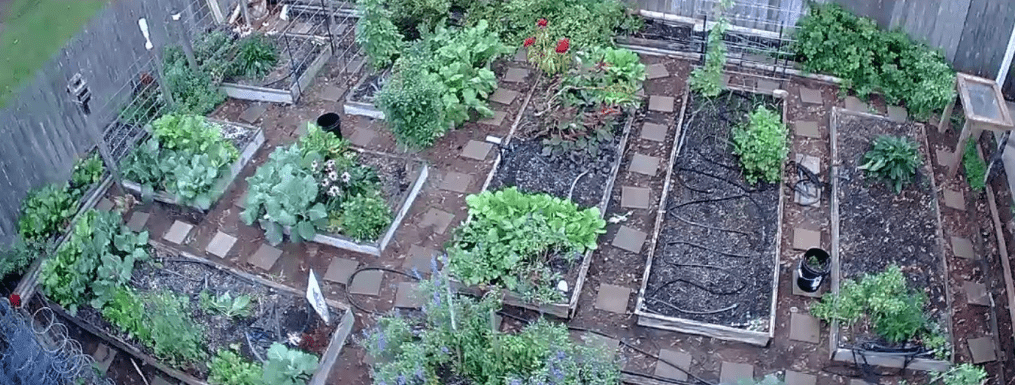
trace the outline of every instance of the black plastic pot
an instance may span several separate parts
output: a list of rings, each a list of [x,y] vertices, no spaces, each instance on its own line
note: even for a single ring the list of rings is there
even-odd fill
[[[796,284],[802,291],[810,293],[817,292],[824,280],[829,274],[830,270],[830,255],[825,251],[818,248],[811,248],[804,253],[798,264],[798,270]],[[813,257],[819,262],[820,267],[815,267],[807,262]]]
[[[326,132],[330,132],[334,134],[339,138],[343,138],[343,136],[340,129],[341,125],[340,117],[338,114],[329,112],[322,115],[318,117],[316,122],[318,126],[322,128]]]

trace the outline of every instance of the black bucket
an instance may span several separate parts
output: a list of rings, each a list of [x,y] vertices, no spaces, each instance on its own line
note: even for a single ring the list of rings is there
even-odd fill
[[[341,123],[339,114],[329,112],[322,115],[318,117],[316,123],[322,130],[326,132],[330,132],[334,134],[339,138],[343,138],[340,129]]]
[[[796,284],[803,292],[813,293],[818,291],[825,278],[829,275],[831,262],[829,254],[824,250],[817,248],[811,248],[804,253],[798,264],[798,268]],[[813,259],[817,261],[817,267],[808,262]]]

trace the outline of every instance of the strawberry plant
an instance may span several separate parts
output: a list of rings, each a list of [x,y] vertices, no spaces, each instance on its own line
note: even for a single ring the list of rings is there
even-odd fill
[[[919,145],[912,139],[902,136],[889,136],[885,135],[874,139],[871,149],[863,157],[863,164],[857,168],[865,171],[867,175],[877,179],[884,180],[897,194],[914,179],[918,167],[923,163],[919,150]]]
[[[739,156],[745,178],[751,185],[760,181],[775,183],[781,179],[781,167],[787,156],[789,151],[787,138],[788,132],[779,114],[761,105],[750,115],[749,122],[743,126],[734,127],[732,135],[734,149],[734,153]]]

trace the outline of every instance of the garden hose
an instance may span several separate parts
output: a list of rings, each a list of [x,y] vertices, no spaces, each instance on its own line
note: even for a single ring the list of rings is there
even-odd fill
[[[378,312],[364,308],[354,301],[352,295],[348,289],[353,281],[355,276],[362,272],[369,271],[380,271],[394,273],[419,281],[421,277],[414,276],[399,270],[382,267],[365,267],[357,270],[352,273],[345,284],[346,299],[353,307],[367,314],[375,314]]]

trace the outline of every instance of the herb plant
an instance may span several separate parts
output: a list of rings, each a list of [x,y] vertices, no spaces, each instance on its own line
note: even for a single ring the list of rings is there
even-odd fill
[[[871,149],[863,157],[863,164],[857,168],[865,171],[868,175],[885,181],[897,194],[914,179],[918,168],[923,162],[919,151],[919,146],[913,139],[903,136],[891,136],[885,135],[874,139]]]
[[[752,184],[762,181],[770,183],[778,182],[781,177],[781,167],[789,152],[787,140],[788,132],[779,114],[763,106],[759,105],[754,112],[750,114],[749,122],[744,126],[734,127],[732,135],[734,152],[739,156],[745,178]]]
[[[357,8],[361,17],[357,20],[355,36],[356,43],[362,47],[372,68],[376,70],[390,66],[397,57],[404,45],[403,36],[392,21],[393,13],[384,7],[384,0],[357,0]]]
[[[33,190],[22,203],[21,211],[18,223],[19,233],[22,238],[29,242],[43,242],[60,233],[74,215],[77,209],[77,198],[71,194],[69,186],[65,183],[61,185],[51,184],[37,190]]]
[[[390,129],[399,143],[414,148],[427,148],[448,131],[443,98],[445,87],[438,77],[419,65],[423,62],[409,61],[393,76],[377,94],[376,99],[378,105],[384,113]]]
[[[267,353],[267,362],[265,362],[263,369],[263,380],[266,384],[289,385],[304,385],[318,367],[318,357],[314,355],[294,349],[290,349],[280,343],[276,342],[272,344]]]
[[[948,371],[941,373],[933,373],[931,376],[933,381],[940,381],[944,385],[984,385],[988,373],[983,368],[967,363],[963,363],[951,367]]]
[[[512,291],[520,291],[540,302],[550,302],[560,299],[561,295],[555,287],[561,276],[549,269],[549,261],[556,259],[571,264],[586,251],[596,249],[598,236],[605,232],[605,223],[597,208],[580,209],[575,203],[545,194],[525,194],[513,187],[496,192],[488,191],[466,197],[471,221],[456,230],[454,240],[448,249],[451,273],[465,285],[501,285]]]
[[[218,85],[221,81],[221,75],[215,76],[205,66],[195,69],[190,67],[181,49],[177,47],[171,47],[165,51],[163,60],[164,76],[174,102],[173,109],[178,113],[202,115],[209,113],[226,99],[225,93],[219,89]]]
[[[196,363],[205,358],[206,354],[203,349],[203,328],[192,319],[189,309],[190,303],[189,297],[166,291],[147,295],[146,317],[146,325],[151,332],[151,340],[149,345],[153,350],[156,356],[178,367],[185,367],[190,364]]]
[[[48,254],[46,244],[34,243],[29,243],[18,237],[14,241],[9,247],[4,250],[0,250],[0,281],[9,274],[21,274],[38,256]]]
[[[211,385],[262,385],[263,369],[259,366],[251,362],[245,360],[237,353],[239,346],[231,346],[231,349],[219,349],[211,361],[208,380]]]
[[[975,138],[968,141],[964,150],[962,161],[966,176],[967,182],[973,191],[979,192],[985,190],[985,185],[984,180],[986,173],[987,164],[979,155],[976,149],[976,144]]]
[[[223,293],[222,295],[216,296],[211,295],[206,289],[199,293],[199,305],[204,311],[216,314],[220,314],[228,318],[249,317],[251,313],[252,300],[250,295],[241,295],[234,297],[228,292]]]
[[[392,221],[392,210],[379,193],[369,194],[358,194],[344,201],[342,205],[341,233],[359,242],[368,241],[375,241]]]
[[[729,22],[725,15],[726,11],[734,5],[734,0],[719,0],[715,6],[716,22],[710,31],[707,40],[707,49],[703,66],[693,70],[689,81],[690,88],[694,91],[709,98],[718,96],[724,88],[722,75],[725,67],[727,50],[724,40],[725,34],[729,27]]]
[[[261,79],[268,75],[274,68],[278,61],[278,50],[271,39],[262,34],[254,33],[239,40],[238,45],[238,50],[230,68],[231,75],[240,76],[254,80]]]

